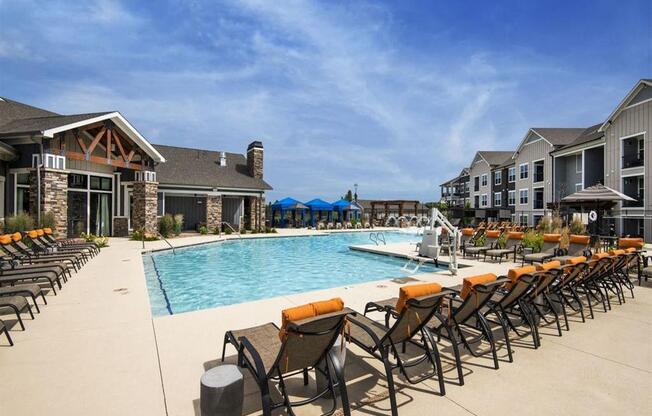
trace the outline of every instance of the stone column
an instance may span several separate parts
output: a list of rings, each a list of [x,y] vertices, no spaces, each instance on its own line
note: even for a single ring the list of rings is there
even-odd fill
[[[206,226],[211,233],[215,231],[215,229],[221,225],[222,219],[222,199],[221,195],[214,196],[214,195],[207,196],[206,209]]]
[[[157,216],[157,205],[158,201],[157,197],[158,183],[154,182],[137,181],[133,183],[133,191],[132,195],[133,201],[133,217],[131,218],[133,230],[138,230],[142,229],[148,233],[155,233],[158,231]]]
[[[38,200],[38,175],[35,168],[30,174],[30,215],[38,222],[40,208],[41,223],[46,214],[51,213],[54,217],[54,231],[59,235],[66,236],[68,232],[67,214],[68,200],[68,172],[49,168],[41,168],[40,175],[40,205]]]
[[[259,228],[264,231],[265,228],[266,214],[265,196],[263,194],[261,197],[257,198],[259,206],[259,212],[258,210],[259,215],[258,220]]]

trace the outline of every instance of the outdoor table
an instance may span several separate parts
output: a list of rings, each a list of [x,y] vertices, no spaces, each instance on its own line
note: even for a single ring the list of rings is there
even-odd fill
[[[236,365],[220,365],[205,372],[201,377],[200,406],[202,416],[240,416],[242,413],[244,394],[244,377]]]

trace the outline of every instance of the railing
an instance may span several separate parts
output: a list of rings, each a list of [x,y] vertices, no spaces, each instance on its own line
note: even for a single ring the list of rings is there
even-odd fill
[[[232,232],[238,235],[238,238],[243,238],[241,237],[241,233],[240,231],[236,231],[232,225],[230,223],[226,222],[222,222],[221,225],[228,227]]]
[[[629,168],[643,166],[644,164],[644,154],[641,152],[642,153],[623,155],[622,158],[622,168]]]
[[[168,246],[172,249],[173,253],[173,255],[176,255],[175,247],[164,237],[157,231],[156,234],[158,236],[164,241],[166,242]],[[142,249],[145,249],[145,234],[144,230],[141,230],[141,237]]]
[[[369,238],[375,245],[379,245],[380,241],[381,243],[382,241],[383,245],[386,245],[386,241],[383,233],[381,232],[378,232],[374,233],[370,233]]]

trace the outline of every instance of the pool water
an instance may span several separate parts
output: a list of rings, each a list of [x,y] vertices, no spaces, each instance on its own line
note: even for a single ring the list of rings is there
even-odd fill
[[[350,245],[370,244],[368,232],[336,233],[323,236],[243,239],[177,249],[175,256],[171,250],[147,254],[143,257],[152,313],[157,316],[180,313],[278,296],[391,278],[403,277],[407,274],[401,270],[406,260],[391,257],[349,250]],[[392,232],[385,233],[386,243],[415,242],[420,241],[420,235]],[[420,272],[430,272],[438,270],[433,264],[421,267]]]

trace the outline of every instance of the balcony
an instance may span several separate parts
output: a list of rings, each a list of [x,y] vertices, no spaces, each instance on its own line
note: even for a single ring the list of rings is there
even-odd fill
[[[623,207],[632,208],[639,208],[644,206],[644,176],[636,176],[623,178],[623,193],[626,195],[636,199],[636,201],[623,201]]]
[[[644,152],[638,152],[633,154],[627,154],[622,157],[622,169],[637,167],[644,165]]]
[[[543,161],[539,161],[534,163],[534,170],[533,181],[534,183],[543,182],[544,180],[544,163]]]
[[[640,136],[631,137],[623,140],[622,147],[622,169],[638,167],[644,165],[644,138],[641,134]]]
[[[624,201],[623,203],[623,207],[630,208],[640,208],[644,206],[644,194],[643,192],[637,193],[639,192],[629,193],[626,192],[625,194],[637,200],[635,201]]]

